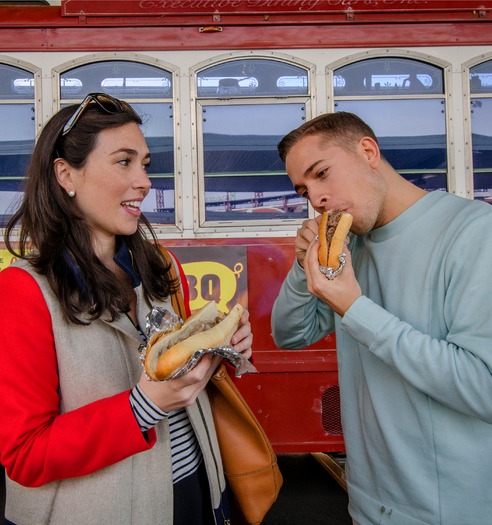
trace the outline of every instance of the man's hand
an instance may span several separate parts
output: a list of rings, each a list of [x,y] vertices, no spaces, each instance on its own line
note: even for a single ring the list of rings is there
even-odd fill
[[[297,259],[301,267],[304,267],[304,263],[306,255],[306,251],[308,250],[309,246],[315,239],[318,234],[319,224],[321,217],[320,215],[315,219],[310,219],[303,221],[302,226],[298,230],[294,245]]]
[[[344,269],[338,276],[331,280],[327,279],[320,271],[318,257],[319,241],[316,239],[310,243],[305,255],[304,264],[304,268],[307,280],[308,291],[317,297],[342,317],[355,300],[362,295],[361,289],[354,273],[350,251],[346,244],[344,250],[347,255]]]

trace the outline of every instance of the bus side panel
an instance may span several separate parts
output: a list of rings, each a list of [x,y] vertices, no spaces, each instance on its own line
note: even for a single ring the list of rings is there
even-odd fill
[[[258,364],[259,374],[247,374],[235,379],[235,383],[259,421],[277,453],[324,452],[337,452],[344,451],[344,446],[340,418],[337,372],[305,372],[301,364],[298,371],[286,372],[279,366],[277,371],[264,373]]]
[[[335,337],[331,334],[307,348],[300,350],[283,350],[276,347],[271,334],[271,311],[281,285],[294,261],[294,243],[292,238],[231,239],[216,239],[185,240],[179,239],[160,241],[176,253],[185,269],[191,258],[186,257],[195,249],[192,263],[196,264],[196,247],[203,256],[203,261],[190,268],[201,268],[208,263],[213,275],[214,262],[223,260],[225,252],[246,251],[247,290],[246,297],[253,334],[253,362],[259,373],[245,374],[234,380],[239,389],[262,425],[277,453],[320,452],[338,452],[344,450],[343,437],[341,427]],[[0,269],[5,268],[15,260],[7,251],[4,244],[0,242]],[[217,275],[215,280],[220,282],[221,276]],[[231,259],[234,266],[235,254]]]
[[[279,453],[324,451],[325,452],[344,451],[340,414],[335,339],[332,334],[308,348],[300,351],[278,349],[273,341],[271,333],[271,311],[281,285],[295,260],[294,239],[282,239],[280,245],[273,242],[248,247],[248,301],[254,338],[254,354],[253,361],[260,374],[247,374],[235,380],[236,384],[259,420],[272,443],[275,451]]]

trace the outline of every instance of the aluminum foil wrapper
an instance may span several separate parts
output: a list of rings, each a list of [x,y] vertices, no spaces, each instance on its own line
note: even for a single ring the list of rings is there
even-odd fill
[[[245,373],[257,373],[257,370],[252,363],[241,354],[231,347],[217,347],[215,348],[201,349],[196,351],[185,364],[180,367],[169,377],[165,381],[179,377],[187,373],[196,366],[204,355],[209,354],[217,355],[226,360],[235,367],[235,376],[238,377]],[[147,316],[146,321],[146,333],[148,341],[156,333],[162,331],[169,331],[177,326],[182,327],[183,321],[180,317],[164,308],[158,307],[153,307]],[[141,345],[141,351],[140,358],[143,364],[145,357],[146,346]]]
[[[213,348],[197,350],[185,364],[173,372],[173,373],[167,380],[173,379],[181,376],[193,369],[204,355],[209,354],[217,355],[226,360],[235,367],[235,376],[238,377],[245,373],[257,373],[257,370],[251,362],[231,347],[216,347]]]
[[[331,267],[319,266],[319,270],[323,273],[328,280],[332,280],[340,274],[345,266],[346,262],[346,253],[342,252],[339,257],[340,266],[337,270],[333,270]]]
[[[164,308],[158,307],[153,307],[147,315],[146,318],[146,329],[147,341],[156,333],[163,331],[170,331],[177,327],[181,327],[184,321],[177,315]]]

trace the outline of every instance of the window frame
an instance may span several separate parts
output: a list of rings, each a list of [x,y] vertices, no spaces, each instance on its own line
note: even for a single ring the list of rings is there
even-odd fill
[[[34,143],[36,143],[39,133],[42,128],[42,107],[40,94],[42,85],[42,68],[31,63],[4,55],[0,55],[0,63],[11,67],[25,71],[33,75],[33,83],[34,91],[31,99],[0,99],[0,105],[29,105],[34,107],[33,118],[34,116]],[[12,233],[12,239],[18,242],[20,230],[19,226],[16,226]],[[1,232],[5,231],[3,225],[0,229]],[[25,181],[25,173],[21,180]]]
[[[461,69],[463,98],[465,102],[464,115],[464,130],[466,139],[465,158],[465,175],[467,198],[475,199],[474,177],[472,128],[471,101],[477,95],[471,93],[470,72],[471,68],[488,61],[492,60],[492,52],[475,57],[463,63]],[[479,98],[492,98],[492,93],[482,93]]]
[[[195,130],[192,137],[193,161],[193,191],[195,196],[193,214],[193,229],[195,234],[202,234],[236,232],[251,232],[260,230],[265,233],[275,231],[291,231],[293,226],[300,225],[304,219],[263,219],[255,217],[255,220],[215,221],[206,220],[204,163],[203,150],[202,110],[208,106],[221,106],[231,104],[238,105],[287,104],[291,103],[304,104],[306,121],[313,118],[313,108],[316,100],[315,89],[315,65],[304,60],[280,53],[273,53],[237,52],[219,56],[196,64],[190,68],[191,98],[193,108],[192,113],[192,129]],[[274,60],[305,69],[308,77],[308,85],[307,94],[272,96],[259,95],[253,96],[236,96],[198,97],[198,74],[204,70],[228,62],[236,61],[241,59],[266,60]],[[312,217],[314,212],[308,202],[308,217]]]
[[[430,55],[413,51],[405,51],[400,49],[384,48],[354,54],[326,65],[327,85],[332,89],[328,89],[328,103],[329,111],[335,111],[335,105],[338,100],[352,100],[356,101],[371,100],[408,100],[431,99],[443,100],[445,116],[446,150],[447,169],[446,178],[447,192],[456,193],[457,180],[456,182],[455,142],[454,129],[450,124],[454,112],[451,108],[452,83],[451,81],[452,65],[448,62]],[[335,71],[340,68],[357,62],[382,58],[398,58],[421,62],[442,69],[443,77],[443,93],[418,94],[414,93],[398,93],[358,95],[335,95],[334,82]]]

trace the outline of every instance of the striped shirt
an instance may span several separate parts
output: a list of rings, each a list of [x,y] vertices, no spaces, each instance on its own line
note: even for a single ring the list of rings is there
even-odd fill
[[[159,409],[143,392],[137,384],[130,393],[130,403],[135,416],[142,432],[147,431],[160,421],[167,417],[169,425],[171,445],[171,451],[173,471],[173,483],[176,483],[186,477],[196,472],[202,460],[202,453],[190,422],[185,408],[180,409],[167,413]]]
[[[137,384],[130,393],[130,403],[134,414],[142,432],[145,432],[154,426],[160,421],[166,418],[168,419],[171,445],[171,453],[173,473],[173,483],[175,484],[179,481],[196,472],[201,463],[203,458],[201,450],[190,422],[185,407],[168,413],[163,411],[152,402],[145,394]],[[144,343],[147,339],[140,326],[136,326]]]

